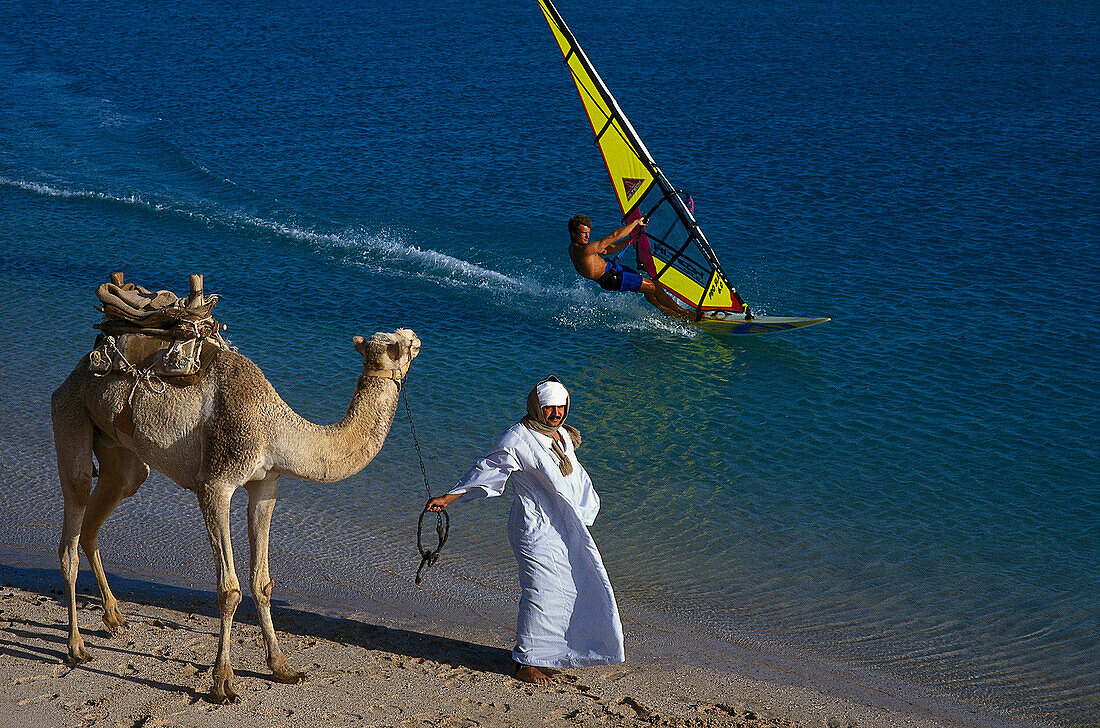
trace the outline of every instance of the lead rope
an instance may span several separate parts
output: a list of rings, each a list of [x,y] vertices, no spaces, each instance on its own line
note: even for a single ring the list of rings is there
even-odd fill
[[[422,558],[416,573],[415,582],[419,586],[422,581],[422,572],[424,568],[432,566],[438,559],[448,536],[450,522],[448,513],[444,510],[437,513],[437,522],[436,529],[438,544],[434,550],[427,550],[423,545],[423,524],[424,518],[428,511],[424,509],[419,516],[417,527],[417,547]],[[404,378],[401,382],[401,390],[420,467],[422,473],[425,491],[429,500],[431,499],[430,487],[419,443],[411,413]]]

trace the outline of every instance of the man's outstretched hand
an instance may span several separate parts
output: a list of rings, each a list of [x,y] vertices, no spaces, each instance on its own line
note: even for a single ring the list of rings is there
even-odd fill
[[[443,510],[460,495],[458,494],[449,494],[442,496],[434,497],[428,500],[424,510],[428,512],[439,512]]]

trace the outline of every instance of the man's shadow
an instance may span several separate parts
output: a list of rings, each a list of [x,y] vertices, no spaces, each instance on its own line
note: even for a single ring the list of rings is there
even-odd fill
[[[285,601],[273,600],[271,617],[280,633],[302,637],[312,637],[413,658],[427,659],[454,667],[461,666],[475,671],[512,675],[511,651],[455,639],[366,623],[351,618],[326,616],[291,607]],[[213,592],[146,581],[108,573],[108,578],[116,595],[123,601],[180,613],[181,619],[174,623],[160,619],[158,626],[195,632],[195,624],[187,616],[195,614],[220,620],[217,597]],[[65,663],[67,655],[67,624],[45,624],[29,620],[17,620],[6,629],[17,641],[0,638],[0,651],[22,659],[32,659],[51,664]],[[0,584],[18,588],[64,605],[62,578],[58,570],[0,564]],[[112,643],[104,624],[81,629],[87,635],[102,638],[94,649],[125,655],[171,659],[162,655],[138,653],[126,648],[123,641]],[[81,569],[77,585],[77,608],[101,605],[98,590],[91,574]],[[237,610],[233,625],[259,626],[252,598],[246,595]],[[158,689],[193,694],[192,688],[145,680],[131,675],[130,680]],[[237,675],[269,679],[271,675],[234,668]],[[96,670],[94,661],[79,668]],[[287,655],[293,661],[293,650]]]

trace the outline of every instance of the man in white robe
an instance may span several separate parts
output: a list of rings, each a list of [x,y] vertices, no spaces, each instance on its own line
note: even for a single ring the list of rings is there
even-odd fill
[[[623,635],[613,591],[600,555],[588,529],[598,513],[600,500],[587,473],[576,459],[575,449],[581,440],[576,428],[562,425],[570,407],[567,389],[554,376],[540,382],[527,398],[527,415],[503,434],[491,448],[446,495],[430,499],[425,509],[438,512],[451,503],[502,495],[509,480],[514,492],[507,531],[518,565],[521,590],[514,657],[518,679],[541,684],[552,681],[540,668],[563,668],[624,662]]]

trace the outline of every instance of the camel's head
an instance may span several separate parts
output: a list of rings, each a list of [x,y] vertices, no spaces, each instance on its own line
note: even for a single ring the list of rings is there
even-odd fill
[[[419,353],[422,343],[412,330],[403,328],[391,333],[377,332],[369,340],[359,335],[353,338],[354,347],[364,358],[364,375],[395,379],[399,381],[404,378],[412,361]]]

